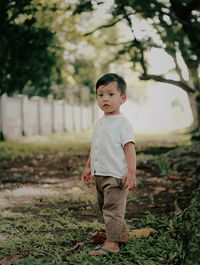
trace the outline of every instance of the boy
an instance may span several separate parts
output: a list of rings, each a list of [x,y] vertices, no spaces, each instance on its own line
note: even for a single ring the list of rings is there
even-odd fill
[[[96,125],[94,130],[91,151],[82,176],[82,181],[87,184],[92,183],[92,175],[94,178],[96,187],[98,203],[104,219],[106,230],[106,240],[104,244],[101,248],[91,251],[89,254],[94,256],[120,252],[119,243],[122,242],[127,242],[127,236],[124,218],[128,191],[137,187],[137,181],[135,176],[136,170],[136,158],[133,135],[133,130],[129,122],[120,112],[120,107],[126,100],[126,83],[122,77],[114,73],[109,73],[102,76],[96,83],[96,98],[99,106],[104,113],[104,117],[99,120]]]

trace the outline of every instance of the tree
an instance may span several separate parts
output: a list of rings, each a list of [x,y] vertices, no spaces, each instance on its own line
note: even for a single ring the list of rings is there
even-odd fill
[[[0,58],[0,94],[6,93],[9,95],[16,93],[25,93],[31,96],[34,95],[46,96],[50,93],[52,81],[57,82],[59,79],[59,70],[58,66],[60,54],[55,49],[56,41],[55,34],[45,25],[42,26],[38,24],[37,14],[40,8],[46,9],[47,7],[38,2],[38,5],[33,4],[33,0],[23,0],[19,1],[9,0],[0,0],[0,14],[1,12],[0,21],[0,51],[1,49]]]
[[[83,90],[87,88],[93,95],[90,100],[94,99],[94,81],[100,68],[104,66],[97,61],[103,59],[102,53],[98,60],[95,55],[102,50],[101,42],[93,40],[89,36],[86,44],[79,26],[80,21],[80,16],[71,16],[76,5],[64,0],[24,0],[20,1],[12,0],[0,0],[0,24],[1,22],[0,32],[1,36],[0,41],[0,95],[4,93],[11,95],[18,93],[22,93],[31,96],[37,95],[45,97],[51,93],[55,98],[59,99],[64,98],[70,101],[76,101],[80,100],[81,90],[81,86],[85,86]],[[88,55],[84,52],[80,52],[83,46],[92,48]]]
[[[188,94],[194,118],[193,126],[200,134],[200,83],[198,73],[199,69],[200,41],[200,29],[199,24],[200,2],[196,0],[167,0],[163,1],[155,0],[150,1],[130,0],[116,0],[111,7],[110,12],[113,17],[86,34],[91,34],[98,30],[115,26],[120,23],[125,22],[132,32],[132,37],[129,41],[121,43],[109,43],[119,47],[117,52],[116,59],[124,55],[128,56],[129,60],[133,62],[134,67],[140,66],[140,80],[152,80],[172,84],[177,86],[184,90]],[[148,51],[154,47],[164,49],[167,54],[173,58],[174,62],[174,71],[176,74],[176,78],[171,78],[166,74],[157,75],[149,72],[147,57]],[[142,36],[138,37],[136,33],[137,25],[134,24],[136,17],[141,21],[145,19],[146,23],[151,27],[153,32],[157,39],[147,33]],[[101,5],[104,1],[90,1],[84,0],[78,6],[76,12],[80,13],[85,11],[89,12]],[[184,76],[182,66],[179,60],[183,61],[188,73],[187,77]]]

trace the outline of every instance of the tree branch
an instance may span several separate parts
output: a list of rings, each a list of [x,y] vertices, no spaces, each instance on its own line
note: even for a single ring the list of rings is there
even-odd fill
[[[113,46],[117,46],[122,45],[132,44],[132,40],[125,42],[113,43],[106,41],[105,44]]]
[[[175,62],[175,67],[181,81],[182,82],[184,83],[185,81],[183,77],[183,75],[179,65],[178,62],[177,53],[174,58],[173,56],[174,64]]]
[[[194,93],[195,91],[195,90],[184,82],[180,81],[177,81],[172,79],[168,79],[162,76],[156,75],[144,74],[140,76],[140,80],[154,80],[159,82],[168,83],[179,87],[183,89],[185,92],[190,93]]]
[[[113,26],[125,18],[123,17],[122,17],[118,19],[109,24],[102,25],[89,32],[84,34],[84,36],[87,36],[92,34],[98,30],[105,28],[108,28]]]

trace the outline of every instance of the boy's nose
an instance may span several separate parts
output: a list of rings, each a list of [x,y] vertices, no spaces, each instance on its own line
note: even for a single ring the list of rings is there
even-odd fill
[[[103,101],[104,101],[108,100],[108,96],[106,95],[103,96]]]

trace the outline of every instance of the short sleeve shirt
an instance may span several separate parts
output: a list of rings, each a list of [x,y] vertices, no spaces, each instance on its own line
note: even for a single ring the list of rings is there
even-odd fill
[[[118,115],[105,116],[100,119],[97,123],[94,130],[91,149],[91,171],[92,175],[111,176],[116,178],[121,179],[127,170],[127,163],[124,151],[124,147],[126,143],[131,142],[135,142],[133,129],[129,121],[125,118],[123,114],[116,114]]]

